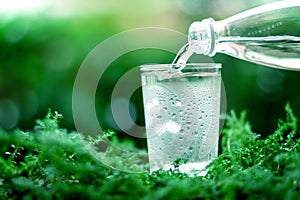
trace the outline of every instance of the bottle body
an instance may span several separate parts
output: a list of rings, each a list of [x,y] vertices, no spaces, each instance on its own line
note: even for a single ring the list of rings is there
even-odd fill
[[[189,29],[189,43],[190,51],[199,54],[213,56],[217,53],[222,53],[248,61],[272,67],[293,70],[300,70],[300,2],[288,0],[286,1],[281,1],[261,6],[226,19],[219,21],[215,21],[212,19],[206,19],[199,22],[194,22]]]

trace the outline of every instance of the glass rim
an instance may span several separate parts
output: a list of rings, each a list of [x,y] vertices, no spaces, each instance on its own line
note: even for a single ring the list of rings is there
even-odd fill
[[[140,66],[140,70],[143,72],[144,71],[162,71],[169,70],[175,65],[179,65],[177,64],[144,64]],[[193,67],[195,69],[220,69],[222,68],[222,64],[220,63],[188,63],[183,65],[185,65],[185,67]]]

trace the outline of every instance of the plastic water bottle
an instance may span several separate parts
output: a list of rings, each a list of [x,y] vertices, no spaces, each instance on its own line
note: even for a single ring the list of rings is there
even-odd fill
[[[289,70],[300,70],[300,1],[296,0],[286,0],[267,4],[241,13],[220,21],[216,21],[211,18],[202,20],[201,22],[193,22],[189,28],[188,37],[188,44],[183,47],[174,61],[174,63],[185,63],[193,53],[213,56],[217,53],[222,53],[251,62],[271,67]]]

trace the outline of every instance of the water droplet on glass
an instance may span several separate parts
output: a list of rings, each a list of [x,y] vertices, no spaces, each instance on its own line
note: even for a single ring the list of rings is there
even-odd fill
[[[196,137],[198,136],[198,132],[196,130],[194,133],[195,138]]]

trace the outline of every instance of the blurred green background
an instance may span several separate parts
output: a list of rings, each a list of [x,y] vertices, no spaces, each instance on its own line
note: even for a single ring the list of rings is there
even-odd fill
[[[159,27],[172,29],[186,34],[190,24],[194,21],[212,17],[216,20],[223,19],[256,6],[273,1],[269,0],[238,1],[232,0],[158,0],[147,1],[129,0],[124,1],[118,0],[105,1],[101,0],[65,0],[59,1],[43,0],[13,1],[2,0],[0,8],[0,127],[6,129],[18,127],[22,129],[33,129],[34,119],[44,117],[49,107],[64,115],[62,126],[75,130],[72,113],[72,90],[77,71],[85,58],[94,47],[104,40],[117,33],[135,28],[146,27]],[[244,109],[248,110],[248,118],[253,125],[254,131],[263,134],[268,134],[276,128],[277,119],[284,116],[284,105],[289,101],[298,119],[300,115],[300,72],[277,70],[242,61],[225,55],[216,55],[213,60],[223,65],[222,73],[227,95],[227,111],[233,109],[239,112]],[[112,90],[119,77],[131,68],[143,63],[171,63],[175,55],[171,53],[145,49],[126,54],[112,63],[114,70],[107,70],[101,80],[101,88],[106,94],[97,94],[96,100],[98,117],[102,127],[111,129],[118,130],[111,116],[110,105],[110,98]],[[131,114],[137,123],[143,125],[144,121],[141,92],[139,89],[131,99]],[[183,45],[178,42],[178,49]],[[177,44],[175,40],[172,44]]]

